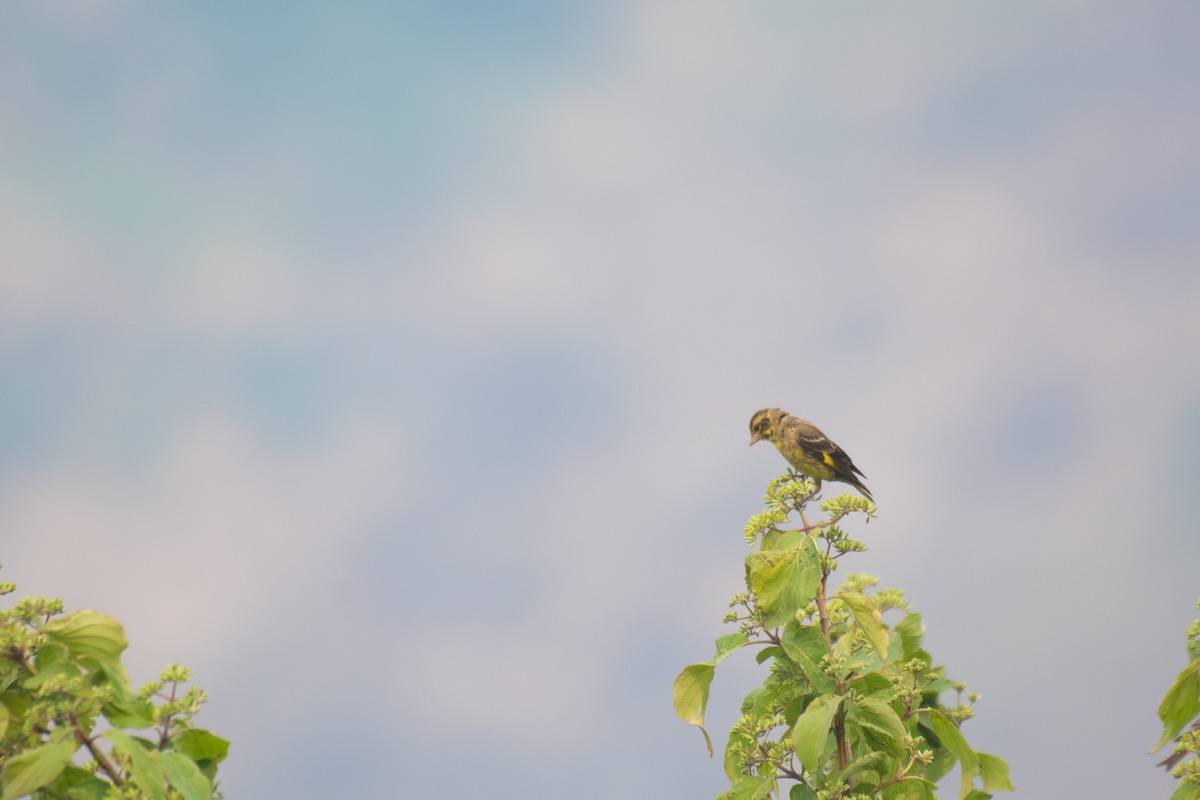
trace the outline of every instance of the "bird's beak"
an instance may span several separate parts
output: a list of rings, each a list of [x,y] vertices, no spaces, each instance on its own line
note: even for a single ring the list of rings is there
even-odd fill
[[[761,439],[761,434],[754,433],[751,437],[749,442],[749,446],[751,446]]]

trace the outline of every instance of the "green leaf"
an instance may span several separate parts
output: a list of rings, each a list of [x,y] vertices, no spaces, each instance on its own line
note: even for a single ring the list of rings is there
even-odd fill
[[[833,634],[834,638],[831,649],[831,656],[834,661],[841,662],[838,671],[839,677],[846,677],[854,668],[851,661],[856,640],[855,631],[857,630],[852,624],[843,635],[838,635],[835,631]],[[870,649],[866,649],[867,654],[874,653]]]
[[[843,698],[832,694],[826,694],[814,700],[797,720],[792,731],[793,743],[795,751],[805,769],[811,773],[818,773],[822,767],[822,758],[826,749],[831,725]]]
[[[164,775],[157,753],[149,743],[131,736],[119,730],[111,729],[104,733],[102,737],[113,743],[114,750],[130,759],[132,767],[132,780],[153,800],[163,800],[165,796]]]
[[[873,602],[864,594],[857,592],[840,592],[835,596],[844,603],[852,613],[859,628],[865,635],[872,648],[882,660],[887,656],[889,641],[889,634],[880,612]]]
[[[686,666],[677,677],[673,685],[674,706],[677,714],[683,721],[698,726],[703,733],[710,757],[714,754],[711,740],[703,724],[709,689],[715,673],[715,667],[710,662]]]
[[[734,632],[718,637],[716,641],[716,653],[711,662],[714,666],[724,660],[741,647],[748,643],[749,639],[746,635],[740,632]]]
[[[2,741],[7,731],[11,715],[7,707],[0,702],[0,739]]]
[[[936,783],[952,770],[958,760],[943,749],[935,750],[935,756],[929,765],[924,768],[921,772],[922,777]],[[918,730],[921,734],[927,736],[927,740],[934,735],[926,730]]]
[[[784,655],[782,648],[773,645],[760,648],[755,656],[756,663],[761,665],[770,659]]]
[[[226,758],[230,745],[228,741],[211,733],[206,730],[197,728],[188,728],[174,736],[170,741],[170,748],[184,754],[199,764],[206,762],[219,763]]]
[[[915,653],[920,650],[925,631],[925,627],[920,613],[908,613],[893,627],[895,632],[899,637],[903,646],[903,659],[908,660],[914,658]]]
[[[790,728],[807,709],[812,702],[820,695],[811,692],[798,694],[794,690],[786,693],[789,698],[782,712],[786,725]],[[773,707],[760,707],[759,712],[771,713],[778,709],[778,704]]]
[[[892,776],[897,772],[899,765],[897,759],[887,753],[875,751],[851,761],[840,773],[835,776],[835,780],[845,780],[852,776],[866,772],[874,775],[876,779],[869,781],[872,785]],[[870,793],[869,788],[863,788],[858,791]]]
[[[51,673],[63,673],[73,676],[82,674],[81,670],[72,663],[65,646],[47,644],[38,648],[33,660],[36,672],[40,675],[47,675]]]
[[[929,715],[931,726],[944,747],[963,765],[963,771],[975,775],[979,769],[979,756],[970,747],[957,726],[937,710],[929,710]]]
[[[1193,661],[1179,673],[1174,682],[1164,697],[1158,709],[1158,714],[1164,726],[1162,737],[1158,743],[1150,752],[1156,751],[1178,735],[1187,724],[1200,713],[1200,658]]]
[[[772,686],[761,686],[751,690],[744,698],[740,707],[742,714],[747,714],[760,705],[760,698],[772,690],[777,691],[781,685],[776,684]],[[770,702],[772,698],[768,697],[766,702]]]
[[[749,693],[743,702],[742,709],[742,714],[751,714],[757,717],[772,716],[782,705],[786,709],[806,696],[799,693],[801,688],[792,683],[772,683],[756,689]],[[795,710],[787,724],[791,725],[803,710],[807,703],[803,703],[801,707]],[[808,696],[809,700],[816,695]]]
[[[882,674],[878,672],[859,677],[855,685],[856,691],[863,696],[872,696],[889,703],[894,692],[889,673]]]
[[[909,735],[909,731],[895,711],[887,703],[867,697],[851,702],[849,718],[862,728],[869,742],[874,746],[884,750],[894,756],[899,757],[905,755],[906,749],[903,740]]]
[[[164,752],[161,756],[161,765],[169,783],[183,796],[184,800],[211,800],[212,794],[211,785],[209,781],[202,773],[196,763],[178,751]]]
[[[931,726],[944,747],[961,763],[961,785],[960,798],[964,798],[973,788],[974,776],[978,773],[980,762],[978,755],[970,747],[958,728],[938,710],[929,710],[929,715]]]
[[[730,790],[723,796],[732,800],[762,800],[770,796],[775,787],[775,781],[767,779],[754,775],[747,775],[742,777],[732,785]]]
[[[156,723],[153,703],[140,697],[132,691],[122,676],[114,674],[111,670],[105,670],[106,681],[112,693],[109,701],[102,708],[103,715],[115,728],[126,729],[144,729],[153,727]]]
[[[848,647],[847,659],[843,664],[844,674],[866,675],[871,674],[877,674],[881,667],[897,663],[903,660],[903,648],[900,638],[889,634],[886,657],[882,657],[872,646],[855,648],[852,646]],[[850,635],[841,637],[851,646],[856,638],[857,626],[852,626],[849,631]]]
[[[104,717],[115,727],[126,729],[145,729],[153,727],[155,723],[153,716],[153,704],[136,698],[122,698],[113,700],[103,706],[102,711]]]
[[[806,784],[799,783],[792,786],[789,793],[789,800],[817,800],[817,796],[814,790]]]
[[[8,760],[4,765],[0,775],[3,782],[3,792],[0,796],[0,800],[11,800],[28,795],[54,781],[62,773],[78,746],[74,739],[46,744],[29,750]]]
[[[17,690],[6,691],[0,694],[0,707],[6,708],[11,722],[18,722],[28,710],[31,703],[31,699],[28,692]]]
[[[745,749],[751,747],[755,744],[755,740],[741,729],[735,727],[731,730],[728,738],[723,760],[723,767],[727,778],[732,784],[746,775],[753,774],[746,766],[744,756]],[[738,752],[740,747],[742,753]]]
[[[973,789],[963,796],[962,800],[990,800],[994,795],[978,789]]]
[[[1200,784],[1180,784],[1169,800],[1200,800]]]
[[[52,620],[44,627],[43,632],[49,640],[64,645],[74,656],[90,658],[111,668],[120,669],[120,655],[128,644],[123,628],[119,622],[112,617],[89,610],[81,610]]]
[[[887,656],[882,662],[887,665],[892,665],[908,660],[905,654],[905,650],[903,641],[899,635],[889,635],[889,642]]]
[[[42,794],[49,798],[68,798],[68,800],[103,800],[112,786],[108,783],[97,778],[93,773],[77,767],[72,764],[68,764],[64,771],[56,780],[44,787]]]
[[[934,793],[935,785],[920,778],[909,777],[902,780],[885,788],[882,793],[884,800],[937,800]]]
[[[794,617],[795,613],[814,599],[820,583],[821,572],[818,555],[813,540],[798,533],[791,533],[779,538],[780,544],[796,542],[788,546],[775,550],[753,552],[747,556],[747,583],[756,598],[759,609],[764,613],[766,627],[773,628],[785,623]]]
[[[781,643],[785,652],[800,669],[814,689],[821,693],[831,693],[834,688],[834,680],[821,668],[821,661],[829,653],[829,647],[822,633],[816,626],[790,622],[783,629]]]
[[[1014,787],[1009,777],[1009,767],[1005,760],[992,754],[977,752],[980,764],[980,773],[983,783],[983,789],[988,792],[1001,791],[1015,791]]]

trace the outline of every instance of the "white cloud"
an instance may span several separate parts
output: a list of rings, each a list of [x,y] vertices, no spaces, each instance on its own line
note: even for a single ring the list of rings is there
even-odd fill
[[[554,210],[523,205],[518,209],[490,208],[463,220],[442,239],[434,257],[435,267],[419,290],[425,301],[413,304],[424,328],[453,338],[474,339],[474,334],[490,330],[536,330],[564,323],[585,301],[585,293],[594,280],[586,263],[580,263],[580,247],[571,239],[575,220]]]
[[[265,332],[302,324],[302,320],[316,309],[321,288],[313,278],[308,264],[298,257],[287,252],[287,244],[259,235],[248,235],[238,230],[236,225],[226,225],[209,233],[189,251],[174,280],[164,288],[165,301],[161,308],[150,302],[140,307],[162,314],[154,322],[157,326],[178,328],[205,339],[231,339],[261,335]]]
[[[85,31],[109,19],[129,4],[128,0],[48,0],[41,6],[58,20],[73,29]]]
[[[0,349],[19,347],[28,331],[63,317],[91,313],[95,305],[105,303],[110,293],[105,286],[102,276],[86,267],[97,259],[86,241],[60,220],[40,212],[23,199],[0,189],[0,332]]]
[[[362,421],[345,427],[343,436],[331,437],[329,450],[297,458],[266,452],[253,434],[221,414],[208,414],[183,429],[144,474],[132,477],[102,463],[74,464],[25,476],[9,490],[0,511],[0,527],[14,534],[6,554],[6,579],[17,582],[22,593],[62,596],[70,608],[93,607],[120,618],[128,627],[137,661],[151,670],[169,660],[209,663],[227,661],[229,670],[239,661],[238,643],[248,646],[265,626],[286,625],[298,597],[313,603],[325,579],[339,572],[343,547],[382,506],[395,502],[406,451],[395,434]]]

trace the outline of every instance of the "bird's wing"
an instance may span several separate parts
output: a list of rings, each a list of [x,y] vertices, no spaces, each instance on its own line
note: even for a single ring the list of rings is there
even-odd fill
[[[825,435],[814,425],[804,420],[797,418],[798,424],[795,431],[799,445],[811,459],[824,463],[835,469],[846,471],[850,474],[863,475],[853,463],[845,451]]]
[[[816,454],[820,461],[820,455],[826,453],[841,453],[840,448],[820,431],[817,427],[806,421],[797,419],[797,424],[794,431],[797,438],[797,443],[808,452]]]

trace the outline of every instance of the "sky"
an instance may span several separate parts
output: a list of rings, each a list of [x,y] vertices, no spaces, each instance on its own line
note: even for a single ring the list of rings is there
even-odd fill
[[[846,568],[903,588],[928,625],[927,645],[952,676],[984,696],[964,730],[974,747],[1007,758],[1019,799],[1167,797],[1173,784],[1146,753],[1161,731],[1154,710],[1185,659],[1183,631],[1196,614],[1200,544],[1193,508],[1200,463],[1200,10],[1190,2],[1086,3],[537,2],[154,4],[137,0],[6,2],[0,12],[0,576],[21,591],[112,614],[126,626],[134,682],[182,661],[211,696],[197,722],[233,741],[221,778],[228,798],[491,797],[715,797],[727,784],[698,733],[673,716],[670,684],[682,666],[709,658],[729,596],[742,588],[743,525],[784,463],[770,447],[746,448],[751,413],[775,405],[815,422],[854,457],[878,503],[878,519],[856,532],[870,548]],[[760,673],[748,652],[721,664],[708,715],[718,748]]]

